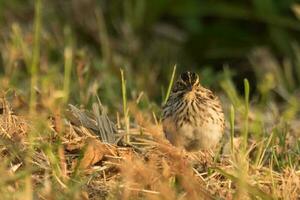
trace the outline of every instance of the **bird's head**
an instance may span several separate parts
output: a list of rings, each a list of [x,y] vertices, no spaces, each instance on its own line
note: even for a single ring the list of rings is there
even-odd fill
[[[173,88],[173,92],[177,92],[179,91],[186,92],[194,90],[192,89],[199,86],[199,77],[196,73],[188,71],[187,72],[183,72],[178,79],[175,84]]]

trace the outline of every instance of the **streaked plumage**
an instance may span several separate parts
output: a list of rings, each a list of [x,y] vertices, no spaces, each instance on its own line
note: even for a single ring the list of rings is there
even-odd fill
[[[163,121],[163,129],[166,137],[173,145],[182,147],[189,151],[195,151],[203,149],[212,149],[219,143],[224,131],[224,116],[219,99],[209,90],[200,85],[198,75],[192,72],[184,72],[180,76],[173,87],[169,98],[167,102],[163,107],[163,112],[162,117]]]

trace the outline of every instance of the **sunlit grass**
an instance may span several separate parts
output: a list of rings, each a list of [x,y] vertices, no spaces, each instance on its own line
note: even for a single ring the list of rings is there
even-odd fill
[[[171,91],[175,78],[176,70],[177,66],[175,65],[174,65],[170,81],[168,87],[167,92],[164,99],[163,103],[164,105],[167,101],[170,95]]]
[[[73,56],[72,37],[69,35],[71,34],[69,28],[67,28],[66,31],[67,42],[66,46],[64,50],[64,84],[63,88],[64,94],[64,104],[66,105],[69,99],[70,89],[71,78],[71,74],[73,62]]]
[[[230,146],[231,154],[235,153],[234,152],[234,127],[235,127],[234,125],[235,121],[234,123],[235,119],[235,112],[234,107],[235,106],[231,105],[230,110]]]
[[[123,112],[125,124],[125,142],[130,143],[129,124],[130,122],[129,115],[129,108],[127,106],[127,94],[126,81],[124,76],[124,72],[123,69],[120,69],[121,75],[121,84],[122,92],[123,108]]]
[[[34,113],[36,108],[36,92],[35,88],[37,87],[38,81],[39,62],[40,60],[40,44],[42,19],[41,12],[41,0],[36,0],[35,3],[35,13],[34,32],[34,43],[32,53],[32,58],[30,71],[31,73],[31,81],[30,100],[30,109],[31,113]]]
[[[249,83],[247,79],[244,79],[244,89],[245,95],[244,93],[245,98],[244,102],[245,106],[244,113],[244,123],[243,140],[243,150],[246,151],[248,142],[248,133],[249,129],[248,125],[249,117],[249,98],[250,88]]]
[[[0,199],[83,199],[87,196],[91,199],[107,198],[116,199],[120,198],[129,199],[141,198],[148,199],[189,199],[192,195],[206,193],[215,198],[226,199],[286,199],[299,198],[300,188],[297,184],[300,178],[299,167],[300,144],[299,137],[299,104],[296,87],[296,79],[285,85],[284,80],[291,78],[291,68],[286,68],[284,74],[269,73],[262,79],[257,81],[260,86],[251,84],[251,99],[250,95],[250,84],[246,78],[242,84],[244,91],[240,93],[232,79],[232,72],[229,67],[220,73],[223,78],[220,83],[222,91],[215,91],[221,97],[228,125],[226,132],[230,150],[229,155],[221,154],[211,162],[211,158],[204,153],[199,155],[189,154],[171,146],[164,140],[159,119],[160,111],[147,107],[140,108],[139,112],[150,117],[145,124],[138,124],[135,114],[129,112],[129,105],[134,104],[137,108],[141,98],[146,98],[153,107],[158,108],[168,100],[176,75],[176,64],[171,73],[161,75],[165,79],[170,78],[166,93],[154,100],[147,94],[153,92],[151,87],[140,88],[135,84],[136,80],[128,77],[141,77],[147,81],[152,74],[147,74],[140,70],[138,74],[130,64],[126,69],[126,73],[118,68],[128,64],[124,55],[114,54],[109,49],[107,30],[103,35],[99,35],[101,42],[105,43],[101,50],[106,61],[102,62],[102,55],[85,53],[78,55],[80,51],[90,52],[74,45],[75,39],[71,28],[63,35],[56,35],[56,39],[43,28],[41,8],[43,1],[36,0],[35,20],[32,38],[26,39],[23,26],[12,24],[11,40],[6,40],[5,45],[1,46],[7,55],[4,59],[5,72],[10,72],[1,76],[1,81],[14,79],[14,86],[20,91],[13,95],[7,93],[1,97],[0,132],[0,151],[1,155],[0,174]],[[99,138],[97,131],[93,129],[99,124],[96,120],[86,126],[75,120],[65,106],[71,102],[78,102],[78,107],[89,110],[84,116],[100,115],[99,110],[93,113],[87,97],[97,93],[113,106],[107,108],[109,118],[118,123],[117,137],[125,138],[118,145],[92,148],[90,163],[98,156],[103,158],[87,168],[80,168],[82,160],[91,144],[86,141],[91,138]],[[29,76],[23,68],[8,69],[16,58],[23,59],[29,70]],[[115,67],[105,66],[114,58],[118,61]],[[98,16],[98,26],[103,27],[102,12]],[[160,80],[155,80],[158,89],[162,87]],[[120,80],[121,84],[117,82],[106,83],[106,80]],[[48,80],[45,87],[38,84],[44,80]],[[47,32],[44,39],[41,31]],[[80,81],[84,82],[79,92]],[[152,67],[149,63],[145,62],[145,66]],[[300,53],[294,48],[298,58]],[[280,69],[280,65],[274,67]],[[171,68],[165,71],[171,72]]]

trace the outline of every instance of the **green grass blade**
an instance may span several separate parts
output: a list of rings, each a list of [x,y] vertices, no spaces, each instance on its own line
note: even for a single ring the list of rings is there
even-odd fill
[[[64,50],[64,90],[63,88],[64,94],[64,105],[66,105],[69,98],[70,89],[71,71],[72,69],[73,55],[72,40],[70,32],[70,28],[66,29],[66,36],[67,44]]]
[[[35,9],[34,28],[34,45],[32,53],[31,70],[30,68],[31,76],[31,81],[30,100],[30,111],[31,113],[35,112],[36,102],[36,96],[35,87],[37,86],[38,80],[38,68],[40,56],[40,47],[41,27],[41,0],[36,0],[35,3]]]
[[[243,103],[245,103],[244,120],[245,120],[244,123],[243,141],[243,146],[245,152],[247,147],[248,133],[248,128],[249,124],[248,126],[249,104],[249,100],[250,88],[249,83],[247,79],[244,79],[244,84],[245,100],[244,98],[245,102]]]
[[[168,99],[171,92],[172,87],[174,82],[176,71],[177,66],[175,65],[174,65],[172,74],[171,79],[169,83],[168,89],[163,103],[164,105],[166,103]]]
[[[235,114],[235,110],[233,105],[231,105],[230,110],[230,142],[231,154],[233,154],[233,149],[234,151],[233,146],[234,130],[234,126]]]
[[[257,187],[253,186],[248,183],[244,183],[242,186],[244,187],[249,194],[250,195],[253,197],[260,197],[262,199],[267,200],[271,200],[273,199],[272,196],[271,196],[267,194]],[[233,182],[238,183],[240,182],[239,177],[237,177],[233,175],[228,173],[222,169],[217,167],[215,168],[213,168],[221,174],[229,179],[231,179]]]
[[[123,110],[125,125],[125,134],[126,132],[125,141],[126,143],[130,143],[129,128],[129,112],[127,106],[127,96],[126,85],[126,81],[124,77],[124,72],[121,68],[120,70],[121,76],[122,92],[123,106]]]

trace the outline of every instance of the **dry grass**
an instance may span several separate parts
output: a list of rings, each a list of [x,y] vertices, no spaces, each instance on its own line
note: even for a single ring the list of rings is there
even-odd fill
[[[250,49],[245,52],[236,43],[237,30],[231,33],[246,20],[243,16],[224,30],[231,48],[209,44],[225,39],[215,35],[215,27],[226,18],[219,16],[211,22],[211,31],[208,26],[204,29],[210,39],[194,33],[198,28],[199,15],[188,19],[188,27],[194,24],[187,33],[188,41],[195,37],[199,42],[186,44],[179,36],[178,44],[172,39],[174,35],[186,35],[184,30],[171,30],[167,21],[166,26],[158,19],[165,18],[166,10],[157,16],[157,20],[148,20],[146,13],[154,9],[144,1],[124,1],[124,4],[112,3],[117,9],[107,10],[99,5],[89,4],[94,1],[61,3],[54,1],[36,0],[28,5],[22,1],[4,1],[11,6],[8,10],[2,2],[6,19],[1,21],[0,64],[0,199],[179,199],[300,199],[300,94],[300,52],[298,42],[288,36],[286,27],[299,27],[296,21],[290,21],[275,10],[270,19],[249,19],[253,28],[265,24],[267,33],[255,36],[251,31],[248,43]],[[221,87],[224,95],[220,95],[226,115],[227,133],[219,151],[190,153],[171,146],[163,137],[160,121],[160,104],[167,100],[175,74],[175,67],[171,76],[170,63],[179,61],[178,70],[185,70],[183,66],[188,66],[200,73],[201,83],[210,82],[212,87]],[[223,72],[215,72],[212,66],[201,66],[205,55],[215,57],[212,61],[216,66],[242,58],[243,62],[224,68]],[[175,7],[195,10],[194,5],[181,7],[183,2],[170,2],[171,6],[161,3],[155,5],[160,7],[154,14],[162,9]],[[252,86],[245,79],[243,96],[237,88],[239,82],[232,80],[243,76],[256,81]],[[255,1],[255,10],[262,11],[269,7],[274,9],[276,2]],[[99,94],[111,112],[117,112],[116,117],[111,113],[106,115],[97,96]],[[162,27],[163,34],[146,33],[153,25],[155,29]],[[88,112],[73,106],[66,109],[68,102],[89,108]],[[246,66],[251,68],[252,75],[244,74]],[[70,14],[74,10],[74,20],[64,18]],[[284,47],[279,53],[273,47],[278,45]],[[164,88],[168,77],[172,77],[168,88]],[[244,29],[238,38],[247,38]],[[218,7],[222,14],[224,8],[221,3]],[[248,59],[250,66],[241,64]],[[198,49],[200,54],[189,54]],[[236,16],[235,5],[231,15]],[[82,8],[88,9],[92,12],[82,12]],[[270,52],[277,52],[278,59]],[[200,61],[195,63],[190,57]],[[245,45],[244,39],[239,42]]]
[[[129,129],[132,143],[128,146],[121,141],[116,144],[101,143],[97,132],[78,123],[68,120],[57,115],[45,121],[38,122],[31,119],[14,114],[7,101],[3,97],[1,101],[2,111],[0,116],[1,150],[1,159],[0,172],[3,177],[0,182],[0,188],[1,199],[17,199],[29,193],[25,193],[26,176],[30,177],[32,187],[31,194],[38,199],[168,199],[213,199],[217,198],[226,199],[298,199],[300,192],[300,171],[287,165],[280,170],[274,170],[272,158],[260,165],[255,165],[250,159],[250,154],[258,143],[254,142],[246,157],[236,151],[231,155],[221,155],[218,160],[211,152],[188,153],[172,146],[163,139],[160,127],[144,119],[141,112],[136,114],[137,124]],[[124,137],[124,130],[119,129],[116,133],[117,136]]]

